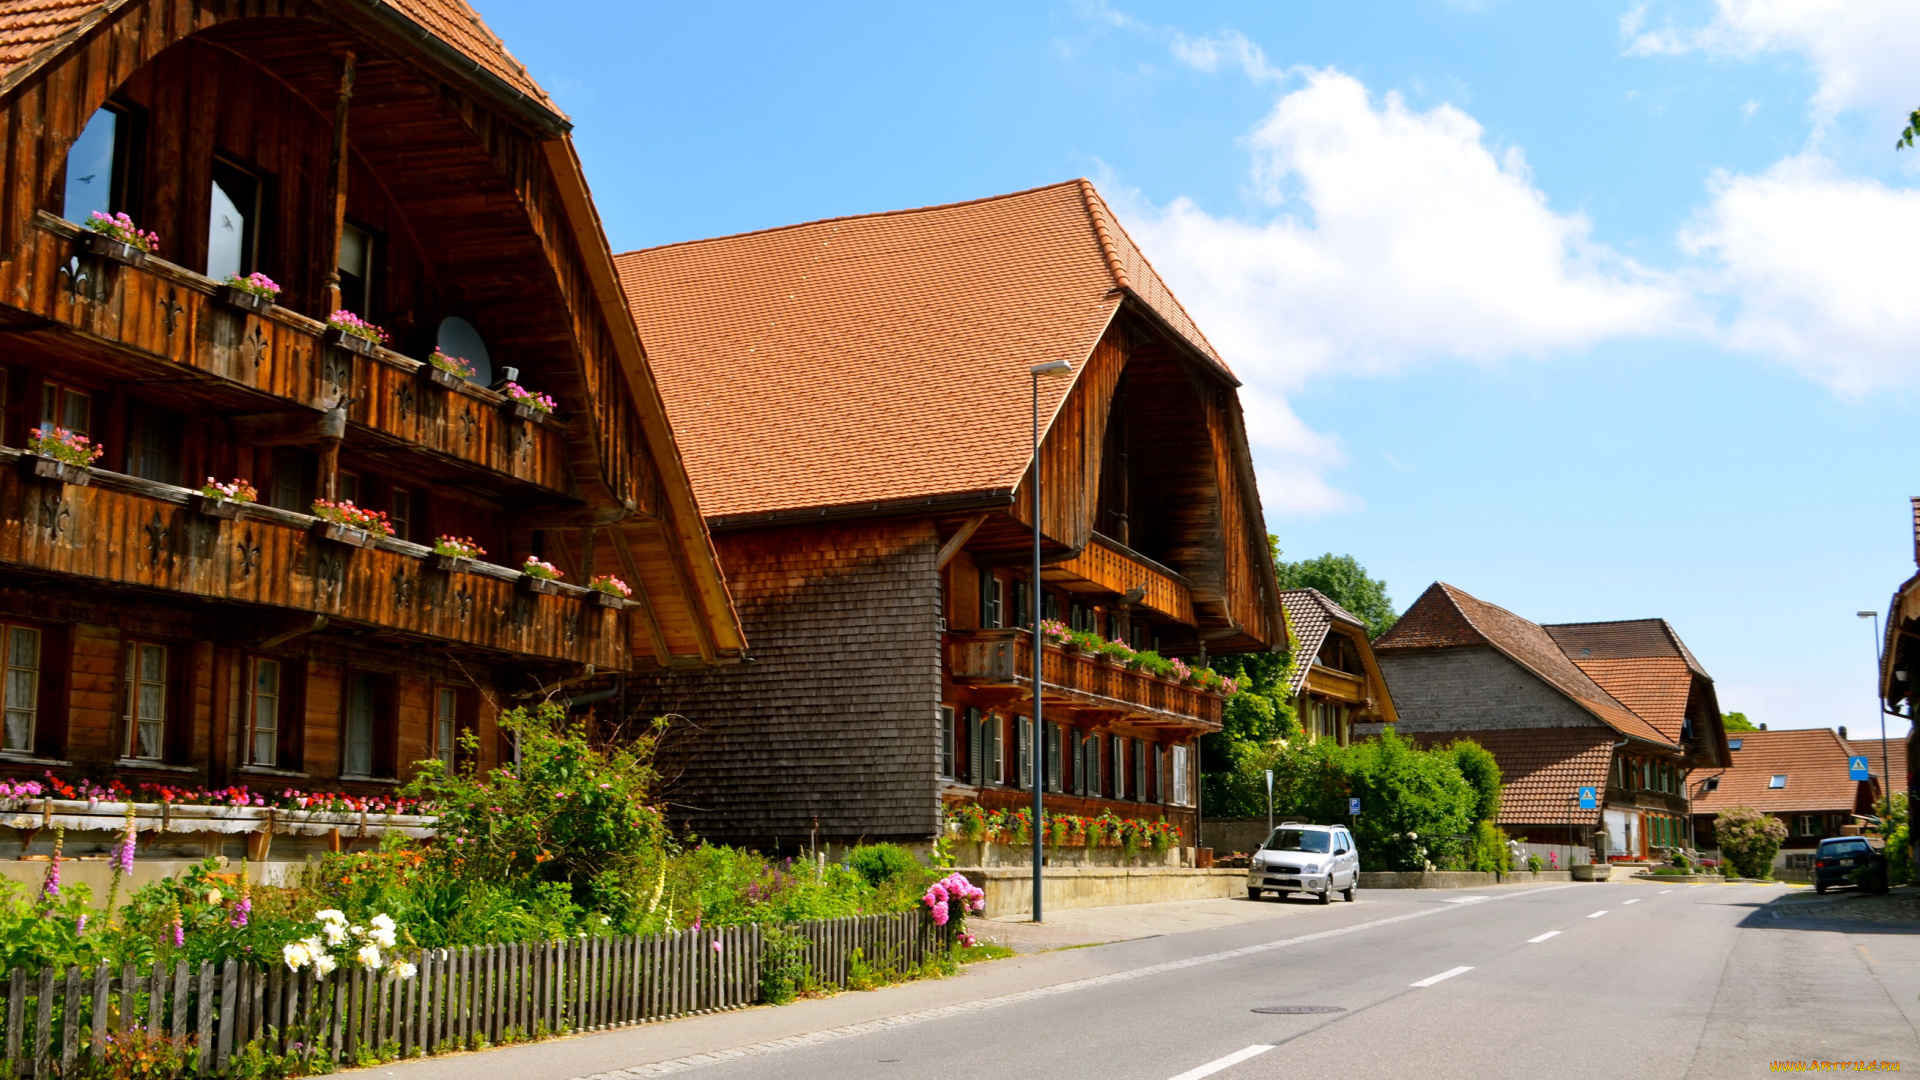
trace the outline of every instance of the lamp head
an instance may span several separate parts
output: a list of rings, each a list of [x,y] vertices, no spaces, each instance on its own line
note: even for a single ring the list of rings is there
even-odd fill
[[[1073,368],[1071,362],[1061,359],[1031,366],[1030,374],[1037,377],[1041,376],[1060,377],[1071,375]]]
[[[1876,617],[1878,613],[1877,611],[1857,611],[1856,613],[1857,617],[1864,618],[1869,618]]]

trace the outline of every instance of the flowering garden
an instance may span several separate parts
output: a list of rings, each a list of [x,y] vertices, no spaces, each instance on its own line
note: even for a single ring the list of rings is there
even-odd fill
[[[1143,851],[1162,853],[1182,842],[1178,828],[1164,819],[1124,818],[1106,811],[1098,816],[1046,813],[1042,819],[1042,844],[1049,847],[1119,848],[1128,855]],[[948,832],[975,843],[1031,844],[1031,809],[1023,807],[995,810],[972,803],[950,804],[945,811]]]

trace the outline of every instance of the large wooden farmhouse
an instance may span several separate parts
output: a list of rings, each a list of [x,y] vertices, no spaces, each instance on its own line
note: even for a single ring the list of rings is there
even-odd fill
[[[6,697],[0,776],[55,774],[166,785],[388,792],[424,758],[452,758],[472,730],[483,762],[497,757],[496,712],[543,695],[613,690],[612,673],[735,662],[746,648],[568,135],[569,123],[461,0],[264,0],[257,2],[50,0],[0,12],[0,102],[7,182],[0,190],[0,647]],[[318,500],[380,511],[394,534],[315,517]],[[384,346],[355,335],[328,326],[336,310],[386,328]],[[432,557],[438,535],[471,539],[487,553],[469,560]],[[255,488],[250,505],[196,493],[208,479]],[[633,590],[630,602],[581,589],[594,575],[618,576]],[[128,216],[117,241],[86,227],[96,214]],[[564,573],[558,584],[519,572],[531,555]],[[521,385],[556,402],[515,399]]]
[[[1598,856],[1643,859],[1659,848],[1690,846],[1687,776],[1691,770],[1727,767],[1728,751],[1712,680],[1664,619],[1542,626],[1445,583],[1434,583],[1373,646],[1399,713],[1398,731],[1426,745],[1472,738],[1494,754],[1505,777],[1498,825],[1537,843],[1590,846]],[[1583,807],[1582,788],[1594,797]]]
[[[1070,628],[1197,665],[1207,655],[1271,648],[1286,637],[1233,375],[1120,227],[1091,184],[1076,181],[976,202],[826,221],[629,253],[618,262],[754,652],[751,666],[635,679],[636,703],[682,716],[690,737],[672,757],[684,818],[705,837],[757,843],[931,838],[940,827],[943,800],[1026,806],[1029,752],[1043,755],[1047,805],[1064,813],[1170,817],[1191,841],[1198,787],[1194,739],[1219,725],[1222,694],[1044,641],[1044,729],[1031,733],[1031,594],[1033,365],[1064,359],[1073,377],[1038,380],[1045,614]]]

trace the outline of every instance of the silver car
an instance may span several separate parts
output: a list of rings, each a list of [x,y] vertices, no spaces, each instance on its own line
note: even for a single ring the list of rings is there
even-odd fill
[[[1247,888],[1249,899],[1259,900],[1268,891],[1283,899],[1292,891],[1316,895],[1321,903],[1329,903],[1335,891],[1343,894],[1345,901],[1354,902],[1360,866],[1355,842],[1345,827],[1292,823],[1277,827],[1250,860]]]

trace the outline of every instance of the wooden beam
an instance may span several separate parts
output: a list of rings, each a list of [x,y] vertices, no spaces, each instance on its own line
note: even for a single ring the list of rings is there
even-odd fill
[[[662,668],[670,666],[671,654],[644,583],[638,572],[637,564],[631,552],[624,529],[616,526],[609,530],[617,557],[635,591],[631,599],[639,606],[640,613],[647,630],[651,647],[656,660]]]
[[[987,519],[988,514],[980,513],[966,520],[952,536],[941,545],[936,557],[936,569],[943,569]]]
[[[329,440],[338,441],[344,435],[346,412],[343,408],[322,412],[303,409],[231,416],[226,421],[234,442],[265,446],[280,445],[316,445]]]
[[[347,141],[349,109],[355,81],[355,54],[350,50],[342,54],[341,70],[335,105],[334,128],[330,154],[328,178],[329,184],[327,207],[329,218],[327,226],[329,242],[325,250],[329,253],[323,285],[325,309],[329,316],[341,308],[341,296],[339,263],[348,191],[349,153]],[[367,312],[355,312],[363,318]]]
[[[688,608],[695,616],[691,620],[701,657],[708,664],[717,663],[718,655],[714,628],[706,618],[697,617],[703,609],[700,594],[695,587],[687,552],[677,531],[667,529],[656,521],[654,528],[664,548],[677,585]]]

